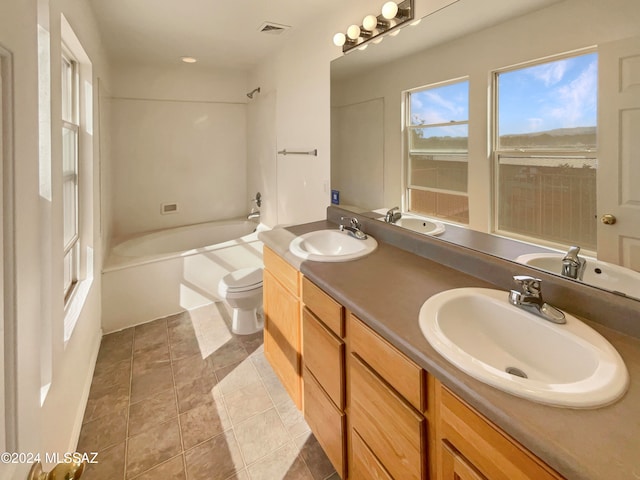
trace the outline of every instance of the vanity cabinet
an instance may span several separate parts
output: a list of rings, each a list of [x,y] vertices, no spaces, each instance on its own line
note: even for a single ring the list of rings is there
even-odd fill
[[[563,478],[501,430],[486,419],[445,387],[438,383],[437,392],[439,411],[437,428],[438,478],[442,480],[558,480]]]
[[[348,478],[356,480],[381,479],[424,480],[428,478],[428,424],[425,415],[428,411],[428,389],[426,372],[367,326],[351,313],[348,327],[350,347],[349,370],[350,404],[349,413],[352,467]]]
[[[264,269],[263,280],[263,303],[265,323],[264,328],[264,352],[267,359],[286,390],[298,408],[302,409],[301,352],[301,335],[300,302],[301,274],[272,250],[265,246],[263,252]]]
[[[561,476],[467,404],[404,354],[265,245],[264,252],[264,302],[265,320],[264,343],[265,355],[296,405],[303,410],[305,419],[341,478],[347,480],[562,480]]]
[[[341,478],[346,478],[346,419],[345,344],[344,307],[307,279],[303,278],[302,296],[304,306],[302,314],[303,322],[303,348],[304,416],[311,429]]]

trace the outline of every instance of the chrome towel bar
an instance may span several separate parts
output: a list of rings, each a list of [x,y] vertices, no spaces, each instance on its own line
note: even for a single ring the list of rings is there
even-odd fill
[[[312,150],[308,151],[288,151],[285,149],[282,150],[277,152],[278,154],[285,155],[308,155],[317,156],[317,149]]]

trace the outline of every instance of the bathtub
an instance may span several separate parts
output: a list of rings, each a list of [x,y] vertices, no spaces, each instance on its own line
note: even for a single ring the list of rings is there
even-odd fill
[[[200,224],[152,232],[128,238],[114,246],[109,253],[102,272],[102,323],[104,332],[108,333],[218,301],[217,286],[220,279],[229,272],[242,268],[262,266],[262,242],[258,240],[258,233],[269,228],[241,218]]]

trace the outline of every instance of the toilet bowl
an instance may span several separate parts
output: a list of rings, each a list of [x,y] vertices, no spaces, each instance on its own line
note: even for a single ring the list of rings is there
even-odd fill
[[[264,323],[262,311],[262,303],[263,285],[262,268],[243,268],[230,273],[224,276],[220,281],[218,287],[218,294],[233,310],[232,329],[233,333],[243,335],[251,334],[262,330]]]

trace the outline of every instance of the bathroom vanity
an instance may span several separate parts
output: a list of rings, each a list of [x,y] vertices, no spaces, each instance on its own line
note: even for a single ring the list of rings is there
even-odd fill
[[[488,259],[479,259],[486,276],[473,275],[413,253],[421,243],[410,235],[407,250],[388,244],[385,230],[377,230],[378,249],[364,258],[343,263],[301,262],[287,250],[292,238],[310,231],[337,227],[335,223],[325,221],[262,233],[261,238],[265,245],[265,354],[287,390],[303,411],[307,422],[342,479],[423,479],[457,480],[569,479],[600,480],[637,478],[640,473],[640,400],[636,379],[640,376],[640,340],[596,323],[589,323],[609,340],[623,357],[632,380],[627,394],[614,404],[596,409],[582,410],[546,406],[510,395],[471,378],[445,360],[427,343],[418,326],[418,311],[425,300],[442,291],[460,287],[505,288],[492,278],[506,267]],[[626,311],[618,305],[612,312]],[[516,273],[524,271],[515,265]]]

